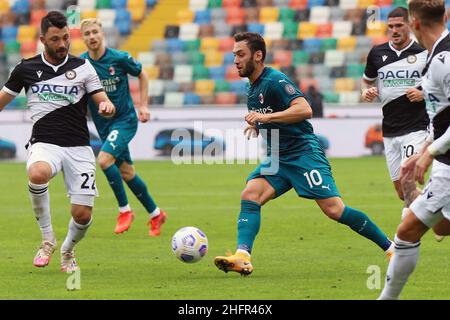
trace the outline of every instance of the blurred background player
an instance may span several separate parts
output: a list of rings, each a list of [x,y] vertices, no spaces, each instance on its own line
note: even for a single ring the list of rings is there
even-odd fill
[[[48,189],[49,181],[60,172],[64,172],[64,180],[71,203],[71,216],[67,236],[61,247],[61,271],[70,272],[79,269],[74,254],[74,247],[85,235],[92,222],[92,211],[97,190],[95,184],[95,157],[89,143],[89,136],[86,118],[87,108],[87,96],[89,95],[96,106],[94,112],[100,116],[113,116],[115,108],[105,93],[97,75],[89,61],[67,54],[71,43],[66,17],[58,11],[51,11],[41,20],[41,34],[40,39],[45,48],[44,52],[29,59],[22,60],[14,69],[10,77],[0,93],[0,111],[25,88],[33,126],[32,134],[27,146],[28,150],[27,169],[29,180],[29,193],[36,218],[42,233],[42,243],[32,263],[37,267],[46,267],[57,245],[51,222],[49,190]]]
[[[134,218],[134,213],[130,207],[122,179],[126,182],[128,186],[150,215],[149,226],[150,224],[149,236],[156,236],[160,235],[160,229],[166,218],[166,213],[157,206],[148,191],[146,184],[135,172],[128,145],[137,132],[138,120],[145,123],[150,120],[150,114],[148,106],[148,79],[146,74],[142,69],[142,65],[127,53],[105,46],[105,40],[101,20],[94,19],[86,19],[81,22],[81,30],[84,42],[88,50],[80,56],[89,60],[96,70],[108,96],[117,107],[117,111],[113,118],[107,119],[98,116],[95,112],[91,112],[96,127],[103,142],[102,148],[98,156],[98,161],[118,201],[119,211],[115,233],[119,234],[129,229]],[[128,74],[139,78],[140,96],[140,103],[137,117],[129,89]],[[94,101],[89,101],[90,110],[95,111]]]
[[[414,180],[408,179],[400,180],[400,166],[407,158],[419,152],[424,144],[427,134],[427,128],[429,121],[423,98],[423,94],[420,89],[421,83],[421,73],[426,63],[427,51],[411,38],[408,23],[408,9],[401,7],[397,7],[388,14],[387,24],[390,41],[373,47],[367,58],[366,68],[361,83],[363,101],[371,102],[378,97],[383,105],[383,117],[382,128],[386,159],[389,172],[399,198],[405,201],[403,213],[414,199],[419,195]]]
[[[329,163],[308,119],[312,117],[312,111],[304,96],[288,77],[282,73],[264,65],[266,51],[265,40],[257,33],[246,32],[235,34],[233,52],[235,56],[234,62],[240,76],[249,78],[250,84],[247,94],[249,99],[247,104],[249,112],[245,119],[250,126],[246,128],[245,133],[256,132],[263,129],[267,132],[268,160],[260,164],[247,180],[247,185],[241,195],[241,209],[238,220],[238,245],[235,255],[216,257],[214,261],[216,266],[225,272],[234,271],[247,276],[253,271],[250,256],[254,241],[259,230],[261,206],[270,200],[280,196],[293,188],[300,197],[314,199],[325,214],[330,218],[348,226],[353,230],[376,243],[390,258],[392,250],[391,242],[381,230],[371,221],[367,215],[344,204],[339,194],[332,175]],[[279,151],[275,146],[278,133],[279,135]],[[279,169],[269,173],[275,166]]]
[[[428,168],[432,164],[431,176],[423,192],[410,206],[404,219],[399,225],[395,239],[395,254],[389,265],[386,276],[385,286],[379,298],[383,300],[398,299],[400,294],[410,275],[414,270],[419,256],[420,240],[430,227],[439,225],[447,228],[450,224],[450,100],[450,35],[446,25],[446,17],[445,2],[441,0],[413,0],[409,2],[410,26],[419,42],[429,51],[429,57],[423,73],[423,80],[422,85],[427,105],[427,110],[433,125],[433,129],[421,153],[410,158],[402,170],[402,174],[415,173],[415,177],[419,183],[424,184],[424,176]]]

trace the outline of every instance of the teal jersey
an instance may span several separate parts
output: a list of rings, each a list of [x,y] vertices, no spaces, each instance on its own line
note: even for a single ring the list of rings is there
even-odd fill
[[[142,72],[142,65],[126,52],[117,50],[112,48],[106,48],[104,55],[98,60],[94,60],[90,58],[88,52],[83,53],[80,57],[88,60],[95,69],[98,75],[106,93],[116,108],[116,114],[112,120],[119,119],[121,120],[130,119],[137,120],[137,116],[134,107],[129,88],[128,75],[137,76]],[[104,118],[98,115],[98,108],[93,101],[89,98],[89,107],[94,121],[99,132],[106,130],[111,122],[111,119]]]
[[[248,99],[247,105],[249,111],[253,111],[264,114],[285,111],[293,100],[299,97],[305,97],[297,87],[286,75],[270,67],[265,67],[262,74],[253,84],[249,85],[247,93]],[[279,139],[279,154],[280,158],[288,158],[297,156],[304,153],[323,152],[319,141],[315,135],[311,123],[306,120],[300,122],[292,124],[274,123],[263,124],[259,123],[257,127],[267,142],[268,148],[268,155],[272,155],[275,151],[275,145],[272,145],[272,137],[275,133],[274,129],[278,129]],[[265,129],[266,135],[262,129]]]

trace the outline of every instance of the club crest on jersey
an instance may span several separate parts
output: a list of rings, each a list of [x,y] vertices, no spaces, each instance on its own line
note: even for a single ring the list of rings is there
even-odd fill
[[[69,70],[67,71],[66,71],[65,75],[68,80],[72,80],[76,78],[77,75],[75,71],[73,70]]]
[[[285,90],[288,94],[292,95],[296,93],[296,91],[294,87],[292,86],[294,85],[288,84],[285,86]]]
[[[110,75],[113,75],[111,76],[115,75],[115,68],[112,66],[110,66],[108,70]]]
[[[407,58],[407,62],[411,64],[413,64],[417,61],[417,57],[414,55],[409,55]]]
[[[264,97],[262,93],[260,93],[259,96],[259,101],[262,105],[264,102]]]

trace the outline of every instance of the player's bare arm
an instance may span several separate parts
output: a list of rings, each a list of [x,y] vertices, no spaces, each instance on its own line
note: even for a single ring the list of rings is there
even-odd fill
[[[91,96],[93,100],[98,106],[99,110],[99,114],[105,117],[112,117],[115,113],[115,107],[113,103],[109,100],[105,92],[103,90],[102,92],[98,92],[95,94]]]
[[[298,97],[292,101],[289,108],[281,112],[277,112],[268,114],[263,114],[255,112],[250,112],[245,118],[245,119],[249,125],[254,125],[257,123],[267,123],[274,122],[290,124],[294,123],[298,123],[306,119],[312,118],[312,110],[309,104],[304,97]]]
[[[378,97],[378,90],[375,86],[375,81],[369,81],[363,78],[361,82],[361,97],[364,102],[372,102],[374,99]]]
[[[10,103],[15,97],[15,96],[8,93],[3,90],[0,90],[0,111],[4,109],[4,107]]]
[[[139,81],[140,93],[140,104],[138,108],[138,115],[139,121],[143,122],[144,123],[150,120],[150,112],[148,104],[148,77],[145,71],[143,69],[142,71],[138,77]]]
[[[406,93],[406,97],[412,102],[419,102],[424,100],[423,92],[417,88],[410,88],[404,93]]]

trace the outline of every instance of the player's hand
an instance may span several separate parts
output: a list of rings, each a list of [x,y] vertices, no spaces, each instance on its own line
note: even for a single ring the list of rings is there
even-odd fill
[[[246,115],[245,120],[250,126],[256,126],[258,122],[259,123],[267,123],[268,121],[267,115],[251,111],[250,113]]]
[[[259,130],[254,126],[247,126],[244,130],[244,134],[249,141],[252,138],[257,138],[259,134]]]
[[[401,165],[400,171],[400,175],[401,179],[408,176],[412,174],[414,174],[416,164],[418,159],[420,158],[421,154],[415,154],[411,156]]]
[[[150,120],[151,117],[149,109],[147,105],[143,105],[145,106],[140,106],[138,109],[138,118],[140,122],[144,123]]]
[[[116,110],[114,104],[110,101],[101,101],[98,107],[99,111],[97,112],[102,116],[106,118],[110,118],[114,116]]]
[[[424,184],[424,178],[427,171],[430,165],[432,164],[434,158],[433,154],[432,156],[426,148],[425,150],[417,161],[416,163],[415,170],[416,168],[415,178],[420,184]]]
[[[418,88],[411,88],[407,90],[405,92],[408,99],[412,102],[419,102],[424,100],[423,92],[422,91],[417,89]]]
[[[372,102],[377,96],[378,98],[378,89],[375,87],[370,87],[372,88],[364,89],[361,96],[363,101],[368,102]]]

